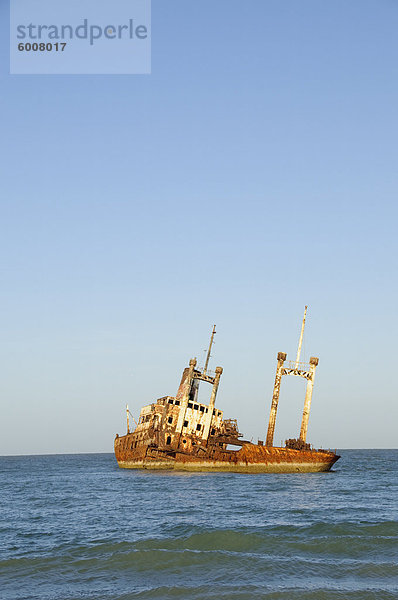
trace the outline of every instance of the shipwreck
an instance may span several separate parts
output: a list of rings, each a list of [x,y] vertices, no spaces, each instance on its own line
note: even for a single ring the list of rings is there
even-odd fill
[[[216,407],[216,398],[223,369],[217,366],[213,373],[208,368],[215,332],[214,325],[204,367],[198,368],[196,358],[191,359],[184,370],[176,396],[165,396],[142,408],[134,428],[130,432],[130,412],[127,406],[127,434],[121,436],[117,434],[114,443],[116,460],[121,468],[164,469],[199,471],[223,471],[253,473],[260,472],[315,472],[328,471],[340,457],[330,450],[314,449],[306,440],[315,373],[319,361],[317,357],[311,357],[308,364],[300,362],[307,307],[305,308],[296,360],[288,363],[286,353],[279,352],[277,356],[277,367],[266,440],[256,443],[243,439],[235,419],[224,419],[223,411]],[[299,437],[286,440],[285,447],[277,447],[273,445],[276,419],[282,378],[287,375],[305,378],[307,382],[303,413]],[[212,386],[209,404],[198,403],[198,393],[200,382]]]

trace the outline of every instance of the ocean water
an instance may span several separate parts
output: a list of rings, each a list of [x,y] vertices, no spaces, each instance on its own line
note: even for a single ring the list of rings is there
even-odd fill
[[[398,599],[398,450],[344,450],[333,472],[316,474],[180,474],[169,472],[158,473],[120,470],[111,454],[0,457],[0,600],[41,600],[218,599],[382,600]]]

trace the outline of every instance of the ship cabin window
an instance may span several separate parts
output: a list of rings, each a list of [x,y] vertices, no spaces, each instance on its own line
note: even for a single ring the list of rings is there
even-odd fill
[[[202,427],[201,424],[197,424],[197,428],[196,426],[197,431],[200,431]]]
[[[207,413],[208,413],[208,409],[206,406],[205,411]]]
[[[200,411],[203,412],[204,412],[205,408],[202,406],[200,406]]]
[[[217,414],[216,413],[215,409],[213,409],[213,415]]]
[[[186,444],[187,442],[188,441],[184,439],[183,442],[183,444]]]
[[[176,400],[175,403],[175,405],[179,406],[180,405],[180,401],[178,400]]]
[[[171,423],[173,422],[173,418],[172,417],[168,417],[168,423],[172,424]]]
[[[188,422],[189,421],[185,420],[183,425],[184,427],[188,427]]]
[[[188,403],[188,408],[192,408],[191,409],[193,408],[193,404],[192,403]]]
[[[218,415],[219,416],[221,416],[221,412],[219,410]]]
[[[196,403],[194,406],[195,411],[196,410],[200,409],[199,408],[199,407]]]
[[[215,430],[213,427],[211,430],[211,435],[214,435],[215,434]]]
[[[168,402],[168,404],[173,404],[173,400],[171,399],[169,399]]]
[[[166,442],[167,445],[170,445],[171,443],[171,436],[168,436]]]

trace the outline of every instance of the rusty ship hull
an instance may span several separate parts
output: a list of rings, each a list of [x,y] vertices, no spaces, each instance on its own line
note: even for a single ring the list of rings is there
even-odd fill
[[[115,455],[120,468],[130,469],[166,470],[209,472],[267,473],[298,473],[321,472],[329,471],[339,457],[333,452],[322,450],[297,450],[280,447],[267,447],[255,444],[245,444],[240,450],[224,450],[204,451],[195,456],[190,453],[178,452],[171,452],[166,449],[144,446],[131,449],[131,434],[115,439]]]
[[[224,419],[223,412],[214,406],[223,368],[217,366],[213,374],[207,368],[215,331],[214,327],[204,369],[197,368],[197,359],[191,359],[188,367],[184,369],[176,396],[165,396],[142,408],[134,430],[130,432],[129,411],[127,406],[127,434],[122,436],[116,435],[114,446],[116,460],[121,468],[134,469],[163,469],[187,471],[225,471],[251,473],[267,472],[272,473],[318,472],[329,471],[339,457],[335,452],[324,450],[315,450],[306,441],[308,418],[317,358],[311,357],[309,365],[305,365],[297,360],[293,365],[285,364],[286,354],[278,353],[277,369],[267,434],[265,443],[259,440],[257,444],[243,439],[235,419]],[[295,375],[307,379],[307,388],[300,434],[299,438],[286,440],[286,447],[274,447],[273,442],[281,379],[283,375]],[[198,402],[198,391],[200,382],[211,384],[211,395],[208,405]]]

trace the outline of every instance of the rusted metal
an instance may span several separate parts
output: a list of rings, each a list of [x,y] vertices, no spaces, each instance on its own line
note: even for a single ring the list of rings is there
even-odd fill
[[[310,357],[310,376],[307,380],[306,392],[300,434],[300,440],[305,443],[307,434],[308,425],[311,403],[315,373],[316,366],[318,365],[319,361],[318,357]]]
[[[297,450],[311,450],[311,445],[305,442],[299,438],[298,439],[294,438],[290,438],[285,441],[285,447]]]
[[[217,393],[221,375],[224,370],[220,367],[216,367],[216,372],[213,385],[209,404],[208,411],[203,429],[202,438],[205,442],[208,438],[213,417],[213,413],[215,405],[215,401]]]
[[[279,399],[281,382],[283,373],[283,365],[287,355],[283,352],[279,352],[277,358],[277,368],[274,386],[273,395],[269,420],[266,442],[266,446],[273,447],[273,442],[275,427],[277,411]]]
[[[214,377],[209,375],[206,366],[206,373],[197,368],[196,359],[191,359],[188,367],[184,369],[176,396],[165,396],[142,408],[138,422],[131,433],[128,420],[126,435],[116,436],[114,445],[116,458],[121,468],[170,469],[209,471],[264,472],[295,472],[328,471],[340,456],[330,451],[312,449],[305,441],[312,390],[313,379],[318,359],[311,358],[305,406],[301,433],[299,440],[287,440],[285,448],[272,447],[280,388],[286,354],[279,353],[276,377],[266,444],[261,441],[255,444],[243,439],[235,419],[223,419],[223,412],[214,406],[222,372],[221,366],[216,368]],[[210,383],[212,387],[209,405],[197,402],[199,381]]]
[[[176,433],[181,433],[182,430],[189,399],[194,400],[193,394],[197,391],[192,389],[193,376],[195,368],[197,362],[196,359],[191,359],[189,364],[189,368],[184,370],[178,392],[177,393],[177,399],[181,399],[181,407],[179,411],[177,423],[175,430]]]

